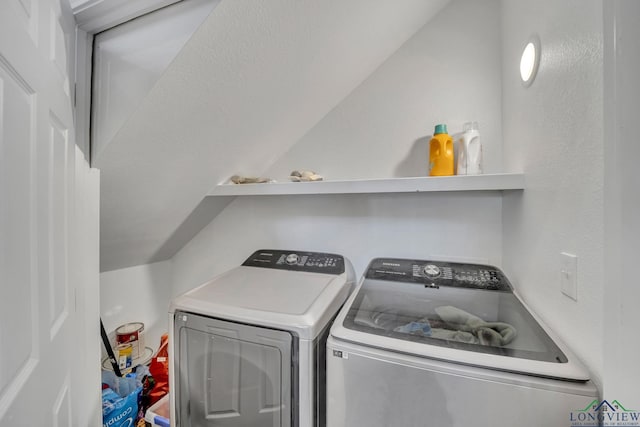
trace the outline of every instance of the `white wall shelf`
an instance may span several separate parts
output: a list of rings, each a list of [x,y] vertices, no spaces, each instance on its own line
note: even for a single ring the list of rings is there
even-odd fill
[[[244,196],[267,195],[300,195],[323,194],[356,194],[379,193],[409,193],[436,192],[524,190],[524,173],[505,173],[465,176],[429,177],[348,180],[336,181],[302,182],[292,182],[253,184],[219,184],[207,196]]]

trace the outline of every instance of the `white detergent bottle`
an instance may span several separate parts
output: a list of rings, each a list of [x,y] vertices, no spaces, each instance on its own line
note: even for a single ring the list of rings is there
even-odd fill
[[[459,140],[458,147],[457,175],[474,175],[483,173],[482,166],[482,146],[480,140],[478,122],[466,122],[463,127],[463,133]]]

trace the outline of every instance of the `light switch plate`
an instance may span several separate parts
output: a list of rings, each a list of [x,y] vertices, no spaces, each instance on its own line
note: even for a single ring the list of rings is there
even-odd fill
[[[573,254],[563,252],[561,253],[560,272],[560,282],[561,292],[565,295],[577,301],[577,279],[578,281],[577,263],[578,257]]]

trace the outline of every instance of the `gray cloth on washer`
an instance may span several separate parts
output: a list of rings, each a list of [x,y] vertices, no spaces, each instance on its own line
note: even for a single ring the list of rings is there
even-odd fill
[[[432,328],[431,337],[476,344],[499,347],[510,343],[516,336],[516,329],[511,325],[501,322],[487,322],[474,315],[452,306],[442,306],[435,309],[436,312],[441,319],[454,329]]]
[[[479,340],[471,333],[458,330],[454,330],[441,328],[431,328],[431,337],[444,340],[461,342],[471,344],[478,344]]]

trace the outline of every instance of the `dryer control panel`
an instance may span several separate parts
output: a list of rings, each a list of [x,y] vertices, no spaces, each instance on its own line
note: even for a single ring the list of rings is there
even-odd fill
[[[498,291],[511,291],[511,285],[503,273],[497,267],[485,265],[436,261],[387,258],[378,258],[371,261],[366,272],[366,278],[371,279],[392,281],[411,282],[423,284],[427,287],[437,288],[441,286],[447,286]]]
[[[324,253],[299,251],[275,250],[268,249],[255,251],[242,265],[246,266],[279,269],[284,270],[321,273],[338,275],[345,272],[345,266],[344,259],[341,255]]]

